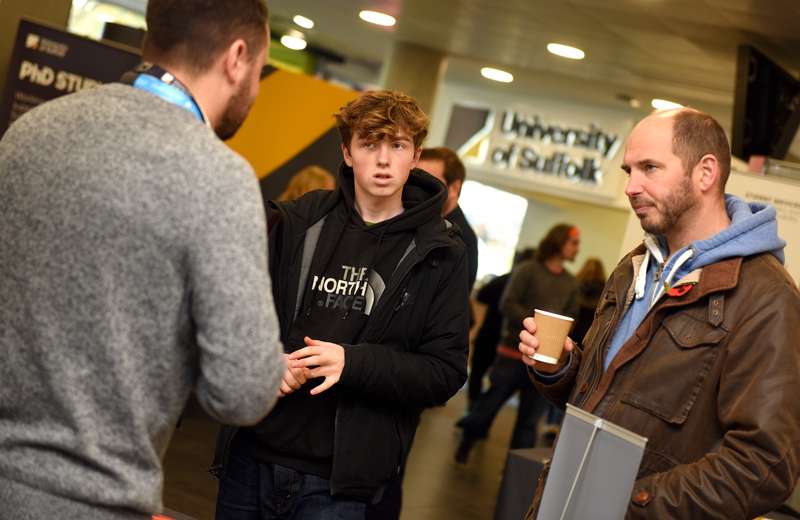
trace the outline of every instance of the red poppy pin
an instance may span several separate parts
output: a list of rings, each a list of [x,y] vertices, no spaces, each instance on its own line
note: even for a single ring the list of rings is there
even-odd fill
[[[670,297],[680,297],[684,295],[690,291],[696,284],[696,282],[690,282],[674,286],[668,289],[665,293]]]

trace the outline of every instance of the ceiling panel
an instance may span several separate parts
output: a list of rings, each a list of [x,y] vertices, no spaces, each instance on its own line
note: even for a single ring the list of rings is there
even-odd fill
[[[529,74],[531,81],[547,73],[589,84],[593,81],[607,86],[609,90],[651,91],[731,105],[737,45],[751,42],[794,71],[800,69],[800,0],[374,0],[269,0],[277,24],[290,25],[291,15],[301,13],[315,20],[318,26],[308,34],[309,40],[346,56],[380,64],[396,40],[407,41],[444,52],[454,60],[508,67],[520,80]],[[397,29],[387,30],[368,25],[357,18],[358,9],[379,6],[400,16]],[[551,56],[544,47],[550,40],[579,46],[587,52],[587,58],[579,63]],[[471,68],[460,67],[462,73]]]

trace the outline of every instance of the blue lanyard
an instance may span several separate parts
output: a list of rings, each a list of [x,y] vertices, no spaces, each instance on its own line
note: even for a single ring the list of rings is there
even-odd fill
[[[201,122],[205,122],[205,118],[199,106],[192,96],[184,89],[173,83],[168,83],[157,77],[147,73],[140,73],[133,82],[133,86],[156,95],[169,102],[187,110],[194,114]]]

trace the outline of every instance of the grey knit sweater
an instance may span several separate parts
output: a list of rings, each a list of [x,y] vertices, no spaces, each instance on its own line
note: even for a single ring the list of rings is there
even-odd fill
[[[256,424],[275,403],[284,368],[267,267],[264,213],[257,182],[249,165],[220,142],[210,129],[185,110],[129,86],[115,84],[71,95],[45,104],[20,118],[0,141],[0,519],[140,518],[161,509],[162,473],[161,462],[177,420],[192,389],[205,409],[222,423]]]

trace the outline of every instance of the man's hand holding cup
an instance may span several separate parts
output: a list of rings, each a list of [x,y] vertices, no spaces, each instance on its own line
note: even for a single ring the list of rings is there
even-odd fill
[[[522,360],[529,367],[535,367],[537,371],[544,373],[555,373],[560,369],[568,355],[574,348],[574,343],[567,337],[573,321],[571,318],[535,309],[535,317],[529,317],[523,320],[523,329],[520,334],[520,342],[518,348],[523,355]]]

